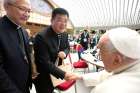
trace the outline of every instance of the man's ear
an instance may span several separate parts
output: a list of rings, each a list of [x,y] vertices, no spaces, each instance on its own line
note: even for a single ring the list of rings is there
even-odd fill
[[[122,59],[121,55],[117,54],[115,54],[114,62],[113,63],[114,65],[118,65],[122,63]]]

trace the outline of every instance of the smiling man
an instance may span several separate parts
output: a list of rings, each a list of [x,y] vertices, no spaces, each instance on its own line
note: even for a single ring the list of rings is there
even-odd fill
[[[35,37],[35,42],[34,46],[35,54],[35,61],[37,65],[38,71],[40,73],[38,77],[35,80],[35,85],[37,92],[38,93],[52,93],[54,88],[51,80],[50,75],[51,74],[58,78],[64,79],[68,79],[69,76],[71,76],[71,74],[64,71],[63,71],[56,66],[55,65],[56,62],[59,57],[59,64],[62,64],[62,60],[67,57],[65,56],[69,53],[69,49],[68,34],[64,31],[66,31],[67,23],[69,19],[69,15],[67,11],[65,9],[61,8],[57,8],[53,10],[51,20],[51,25],[46,29],[40,33]]]

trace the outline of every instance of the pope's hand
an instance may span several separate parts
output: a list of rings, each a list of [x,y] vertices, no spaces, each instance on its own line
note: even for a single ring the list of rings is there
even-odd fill
[[[70,73],[66,72],[65,77],[64,79],[67,80],[77,80],[82,79],[82,76],[79,75],[74,73]]]

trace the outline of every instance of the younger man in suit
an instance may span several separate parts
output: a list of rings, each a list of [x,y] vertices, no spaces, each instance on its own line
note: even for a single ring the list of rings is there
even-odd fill
[[[62,60],[67,57],[66,56],[69,52],[70,47],[69,46],[68,38],[68,34],[65,32],[69,16],[68,12],[65,9],[61,8],[55,8],[52,13],[51,24],[49,27],[40,33],[35,37],[35,42],[34,46],[35,54],[35,60],[37,67],[39,73],[40,73],[36,79],[35,80],[35,85],[37,92],[38,93],[52,93],[54,88],[51,80],[50,75],[51,74],[58,78],[65,79],[67,80],[71,75],[71,74],[64,71],[55,66],[56,59],[59,57],[59,64],[62,64]]]

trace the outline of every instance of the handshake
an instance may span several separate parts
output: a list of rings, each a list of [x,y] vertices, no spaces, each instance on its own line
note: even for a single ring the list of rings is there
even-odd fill
[[[66,72],[65,75],[64,79],[67,80],[77,80],[82,79],[82,76],[77,74],[73,73]]]

